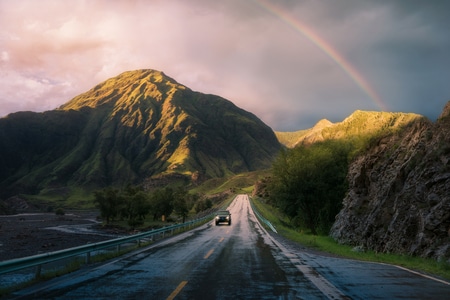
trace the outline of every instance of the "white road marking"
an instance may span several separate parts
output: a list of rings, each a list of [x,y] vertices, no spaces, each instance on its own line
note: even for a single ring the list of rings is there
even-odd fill
[[[259,222],[258,218],[254,217],[254,218],[261,229],[265,234],[273,243],[274,245],[278,247],[285,256],[299,271],[303,273],[305,277],[313,283],[327,298],[332,299],[350,299],[345,295],[340,290],[318,273],[315,269],[301,261],[296,255],[291,253],[281,244],[272,237]],[[251,208],[250,203],[247,204],[252,212]],[[247,195],[248,202],[249,200]]]

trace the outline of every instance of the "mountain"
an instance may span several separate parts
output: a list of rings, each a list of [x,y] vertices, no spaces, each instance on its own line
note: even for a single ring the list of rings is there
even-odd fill
[[[386,135],[376,141],[350,164],[348,174],[349,188],[341,209],[331,230],[331,236],[339,242],[369,249],[379,252],[394,252],[434,258],[449,262],[450,257],[450,103],[449,101],[435,124],[424,118],[418,118],[400,131]]]
[[[34,195],[53,192],[69,188],[94,189],[111,185],[119,186],[129,183],[140,183],[150,178],[163,176],[181,179],[188,182],[268,168],[281,147],[272,130],[254,115],[237,107],[231,102],[218,96],[195,92],[162,73],[154,70],[138,70],[123,73],[100,84],[71,100],[55,110],[42,113],[22,112],[11,114],[0,120],[0,197],[4,198],[21,193]]]
[[[315,126],[309,129],[292,132],[275,132],[278,139],[285,147],[292,148],[298,145],[310,144],[328,139],[344,139],[356,138],[362,136],[376,135],[384,131],[395,130],[415,120],[423,118],[419,114],[407,113],[379,112],[362,111],[357,110],[352,114],[341,122],[333,123],[325,119],[320,120]]]

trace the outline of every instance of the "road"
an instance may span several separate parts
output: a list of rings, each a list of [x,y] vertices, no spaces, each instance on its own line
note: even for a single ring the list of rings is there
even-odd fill
[[[447,299],[450,294],[450,286],[448,282],[428,278],[397,267],[387,265],[361,262],[318,255],[298,250],[277,240],[275,235],[268,234],[261,226],[252,212],[247,195],[238,195],[229,207],[232,217],[232,226],[222,225],[216,226],[211,222],[193,230],[162,241],[99,266],[84,269],[14,293],[11,298],[22,299]]]

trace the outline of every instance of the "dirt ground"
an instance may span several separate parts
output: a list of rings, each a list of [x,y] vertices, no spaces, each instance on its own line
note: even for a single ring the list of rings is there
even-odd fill
[[[10,215],[0,215],[0,261],[29,256],[42,253],[49,252],[106,240],[121,236],[121,232],[116,232],[112,230],[102,230],[100,225],[97,219],[98,213],[94,212],[74,212],[67,213],[63,216],[58,216],[53,213],[45,213]]]

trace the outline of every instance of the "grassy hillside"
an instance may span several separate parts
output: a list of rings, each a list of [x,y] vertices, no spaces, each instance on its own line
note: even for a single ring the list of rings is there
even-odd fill
[[[410,113],[377,112],[363,111],[358,110],[340,123],[332,123],[326,120],[319,121],[313,128],[292,132],[275,132],[280,143],[289,148],[304,144],[308,144],[329,139],[352,139],[376,135],[382,132],[393,132],[419,118],[423,118],[421,115]]]
[[[54,191],[65,189],[67,194],[76,193],[78,189],[89,191],[107,186],[122,186],[141,183],[149,178],[165,176],[173,178],[172,174],[180,174],[189,183],[198,184],[205,180],[222,177],[227,178],[236,174],[268,168],[281,147],[272,130],[254,115],[239,108],[229,101],[218,96],[201,94],[193,91],[160,72],[152,70],[140,70],[123,73],[100,84],[73,99],[56,110],[42,113],[27,112],[12,114],[0,120],[0,161],[4,167],[0,168],[0,197],[5,199],[14,195],[23,194],[47,197],[67,197]]]
[[[266,170],[262,170],[244,173],[239,174],[224,178],[214,178],[206,181],[199,186],[191,189],[191,192],[195,193],[204,194],[214,194],[221,193],[225,191],[232,191],[237,194],[242,193],[250,193],[253,191],[254,185],[257,181],[265,177],[269,176],[271,170],[267,169]]]

